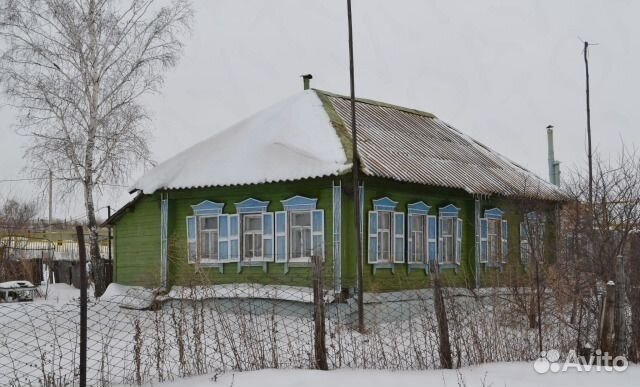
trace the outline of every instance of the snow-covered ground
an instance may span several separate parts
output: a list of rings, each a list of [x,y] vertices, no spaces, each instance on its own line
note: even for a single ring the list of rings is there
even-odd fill
[[[541,386],[558,387],[563,386],[598,387],[605,386],[616,387],[637,386],[640,379],[640,366],[632,365],[624,372],[606,371],[577,372],[573,369],[564,373],[550,373],[541,375],[536,373],[531,362],[512,362],[510,363],[492,363],[452,370],[404,371],[341,369],[329,371],[273,369],[245,372],[227,373],[219,375],[212,374],[162,383],[153,383],[157,387],[174,387],[188,385],[192,387],[219,386],[248,387],[260,386],[264,387],[277,386],[282,387],[323,386],[341,387],[414,386],[489,387],[534,387]]]
[[[34,303],[43,304],[66,304],[80,297],[80,289],[77,289],[71,285],[63,283],[44,285],[39,286],[39,292],[41,296],[34,299]],[[89,291],[90,295],[92,292],[90,289]]]
[[[160,380],[175,380],[174,385],[194,384],[213,385],[211,372],[226,373],[220,376],[218,385],[264,385],[263,377],[275,385],[302,385],[317,382],[323,385],[368,385],[411,385],[432,378],[435,384],[457,385],[458,375],[462,375],[470,386],[487,373],[488,386],[518,385],[518,375],[544,381],[533,370],[531,363],[507,363],[490,372],[491,365],[463,369],[462,374],[432,370],[438,367],[438,333],[431,297],[421,297],[367,304],[365,315],[367,331],[364,335],[353,328],[357,310],[351,303],[326,304],[326,342],[329,367],[336,370],[320,375],[313,371],[295,371],[313,367],[313,305],[280,297],[278,288],[278,299],[236,297],[247,288],[215,287],[209,290],[228,298],[210,298],[198,288],[189,293],[166,298],[157,308],[143,309],[153,301],[153,290],[112,285],[100,299],[90,301],[88,307],[88,360],[87,375],[91,384],[149,383]],[[45,378],[77,383],[79,311],[77,300],[80,291],[64,284],[50,285],[48,298],[34,303],[0,304],[0,385],[40,385]],[[513,304],[503,297],[476,297],[460,294],[447,298],[450,315],[450,333],[454,362],[464,365],[492,362],[530,360],[536,357],[537,330],[530,329],[524,316],[514,315]],[[550,318],[543,326],[544,348],[556,349],[564,354],[576,344],[571,331]],[[281,371],[263,371],[232,375],[231,370],[252,370],[277,367]],[[264,297],[272,294],[259,285],[249,294]],[[606,384],[620,376],[603,373],[610,376],[595,385]],[[211,375],[180,381],[182,377],[201,373]],[[565,385],[572,380],[559,374],[560,385]],[[249,378],[245,383],[233,378]],[[379,375],[369,382],[369,375]],[[584,375],[574,375],[579,381]],[[271,379],[268,372],[276,372]]]

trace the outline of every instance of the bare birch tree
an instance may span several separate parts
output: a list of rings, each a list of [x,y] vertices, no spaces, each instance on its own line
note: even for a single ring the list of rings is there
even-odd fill
[[[57,181],[62,181],[71,189],[81,189],[84,199],[94,277],[99,275],[98,225],[96,220],[95,195],[104,185],[123,183],[135,166],[148,161],[150,156],[145,125],[149,117],[139,98],[147,93],[158,92],[163,82],[163,73],[176,64],[182,51],[182,34],[188,30],[192,17],[189,0],[168,0],[162,4],[155,0],[2,0],[0,14],[0,31],[5,49],[0,60],[0,76],[5,93],[19,113],[18,131],[32,138],[26,153],[35,172],[45,174],[52,170]],[[101,278],[95,278],[97,295],[103,291]]]

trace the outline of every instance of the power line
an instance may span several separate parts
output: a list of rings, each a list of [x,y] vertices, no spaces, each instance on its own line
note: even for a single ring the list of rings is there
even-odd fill
[[[37,181],[48,180],[48,177],[34,177],[32,178],[16,178],[0,179],[0,183],[20,182],[29,181]],[[128,185],[111,183],[102,183],[98,185],[113,187],[119,187],[126,188],[130,187]],[[64,179],[55,178],[54,176],[53,180],[66,180]]]

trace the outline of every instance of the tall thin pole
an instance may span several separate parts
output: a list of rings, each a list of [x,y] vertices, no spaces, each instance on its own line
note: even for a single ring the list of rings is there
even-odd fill
[[[360,235],[361,214],[359,174],[359,161],[357,145],[356,113],[355,94],[354,71],[353,38],[352,15],[351,0],[347,0],[348,16],[349,63],[350,69],[351,124],[352,134],[352,166],[355,222],[357,273],[358,331],[363,332],[365,328],[364,321],[363,296],[363,279],[364,263],[362,251],[362,241]]]
[[[48,230],[52,232],[51,226],[52,228],[52,197],[53,187],[52,189],[53,177],[52,172],[53,171],[49,170],[48,187]]]
[[[109,224],[108,231],[108,259],[110,263],[112,260],[112,230],[110,225]],[[107,219],[111,218],[111,207],[109,204],[107,207]]]
[[[87,284],[86,261],[86,254],[84,237],[83,232],[83,227],[79,225],[76,228],[78,243],[80,274],[80,358],[79,363],[80,378],[79,383],[80,387],[86,387],[87,349]]]
[[[593,212],[593,182],[592,159],[592,149],[591,126],[590,97],[589,72],[588,53],[588,49],[589,43],[585,41],[584,44],[584,60],[585,64],[586,86],[586,101],[587,123],[588,156],[589,180],[589,190],[588,188],[590,212]]]

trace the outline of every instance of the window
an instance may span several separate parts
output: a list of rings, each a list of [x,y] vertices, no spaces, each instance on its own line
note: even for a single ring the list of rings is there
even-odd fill
[[[494,208],[484,211],[484,217],[479,219],[480,225],[480,263],[485,263],[493,266],[507,263],[508,259],[508,224],[507,220],[503,218],[504,212],[497,208]]]
[[[500,263],[502,256],[502,251],[501,244],[502,246],[501,225],[501,219],[488,219],[488,258],[490,263]]]
[[[275,212],[275,223],[272,236],[275,240],[275,261],[283,263],[293,262],[298,263],[306,263],[311,262],[311,258],[316,256],[324,259],[325,255],[324,244],[324,210],[316,209],[318,199],[308,198],[297,195],[282,201],[284,211]]]
[[[425,253],[426,239],[426,215],[410,214],[409,219],[410,234],[409,236],[409,263],[421,263],[425,262],[426,252]]]
[[[298,259],[310,258],[312,254],[312,229],[311,218],[312,216],[310,211],[303,212],[290,212],[290,243],[291,259]]]
[[[391,213],[386,211],[379,211],[378,214],[378,238],[377,261],[380,262],[389,262],[391,255],[391,236],[392,234]]]
[[[463,221],[458,217],[459,213],[459,209],[451,204],[439,209],[439,223],[438,246],[438,258],[439,263],[443,264],[460,265],[462,254],[462,237]]]
[[[199,242],[198,249],[199,256],[201,260],[218,260],[218,216],[204,216],[199,218],[199,233],[198,238]]]
[[[187,238],[187,254],[189,263],[193,263],[216,264],[236,260],[238,259],[238,215],[234,215],[222,214],[223,204],[206,200],[198,204],[191,206],[193,210],[193,216],[186,216]]]
[[[274,242],[273,231],[274,213],[267,211],[269,203],[269,201],[263,201],[253,198],[248,198],[235,204],[236,211],[240,217],[240,223],[239,230],[232,218],[230,224],[230,254],[234,260],[251,265],[256,263],[273,261],[274,257]],[[240,248],[240,254],[236,251]],[[240,259],[236,258],[239,254]]]
[[[368,262],[374,264],[379,264],[402,263],[405,261],[405,226],[404,213],[394,211],[398,203],[386,197],[385,198],[373,200],[374,210],[369,212]]]
[[[249,261],[263,258],[263,253],[262,249],[263,245],[263,226],[262,222],[263,214],[246,214],[242,216],[243,257],[244,261]]]
[[[441,237],[442,239],[442,263],[455,263],[456,255],[455,244],[456,226],[456,222],[457,218],[447,216],[445,217],[441,217],[442,231]]]
[[[530,260],[531,250],[529,243],[527,229],[525,222],[520,222],[520,249],[521,263],[526,266],[527,266]]]
[[[525,215],[523,222],[520,223],[520,255],[522,264],[527,265],[531,259],[536,258],[541,262],[544,260],[544,219],[542,215],[535,212],[531,212]]]

